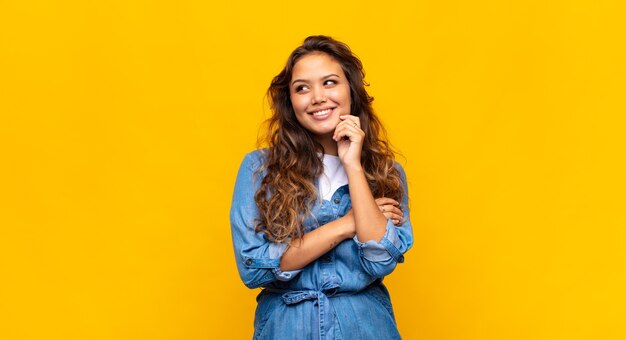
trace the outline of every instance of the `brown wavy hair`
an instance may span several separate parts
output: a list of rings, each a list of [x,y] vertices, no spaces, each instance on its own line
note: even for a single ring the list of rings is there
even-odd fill
[[[404,194],[399,172],[394,166],[394,153],[386,137],[386,131],[372,109],[373,98],[366,91],[365,73],[361,62],[347,45],[330,37],[320,35],[307,37],[302,44],[291,53],[284,68],[272,81],[267,93],[273,115],[266,121],[268,127],[267,134],[259,139],[259,145],[266,144],[264,163],[259,172],[265,172],[261,185],[255,195],[255,201],[261,215],[256,224],[256,231],[263,231],[270,241],[282,243],[301,238],[304,232],[302,226],[306,216],[311,213],[310,206],[319,199],[314,180],[323,173],[323,163],[318,153],[324,153],[322,145],[317,142],[312,134],[298,123],[291,103],[289,85],[291,81],[293,68],[300,58],[311,53],[326,53],[340,64],[349,82],[351,101],[351,115],[358,116],[365,135],[361,156],[361,162],[370,188],[375,197],[391,197],[400,202]]]

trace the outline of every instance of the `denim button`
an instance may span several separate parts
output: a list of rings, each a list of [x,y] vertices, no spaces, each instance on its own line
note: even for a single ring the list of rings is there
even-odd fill
[[[253,259],[247,259],[245,262],[246,265],[251,265],[253,261],[251,260]]]
[[[339,204],[341,200],[339,198],[335,198],[334,201],[335,204]]]

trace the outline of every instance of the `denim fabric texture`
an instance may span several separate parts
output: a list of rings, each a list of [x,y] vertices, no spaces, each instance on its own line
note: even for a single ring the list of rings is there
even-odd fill
[[[286,248],[286,244],[279,244],[268,241],[264,234],[255,232],[255,223],[259,214],[254,197],[264,174],[257,171],[263,162],[263,150],[257,150],[246,155],[240,167],[236,181],[230,214],[232,236],[237,267],[242,280],[248,288],[264,288],[258,296],[253,339],[400,339],[388,291],[382,283],[382,279],[393,271],[398,263],[404,262],[404,255],[412,246],[413,238],[408,207],[408,193],[405,173],[400,165],[396,164],[403,182],[405,193],[401,206],[405,219],[401,226],[395,226],[391,220],[387,221],[385,236],[379,241],[360,242],[356,236],[352,239],[345,240],[328,252],[302,269],[286,272],[280,270],[280,259]],[[331,199],[313,202],[311,215],[304,222],[305,233],[345,215],[351,208],[348,185],[337,188]]]

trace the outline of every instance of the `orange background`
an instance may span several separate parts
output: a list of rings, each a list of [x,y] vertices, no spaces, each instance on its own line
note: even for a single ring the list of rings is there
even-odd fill
[[[1,339],[251,339],[256,290],[249,290],[239,281],[232,250],[228,212],[237,168],[244,154],[254,148],[260,124],[269,113],[263,95],[272,77],[279,72],[289,53],[309,34],[328,34],[348,43],[363,61],[377,109],[395,146],[405,155],[416,244],[403,263],[387,280],[401,333],[408,339],[626,339],[626,203],[625,100],[624,3],[619,1],[360,1],[276,2],[136,1],[8,1],[0,2],[0,335]]]

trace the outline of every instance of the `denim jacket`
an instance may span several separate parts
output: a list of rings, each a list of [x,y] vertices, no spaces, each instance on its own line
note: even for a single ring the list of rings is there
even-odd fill
[[[262,287],[283,291],[319,290],[330,285],[338,292],[357,292],[392,272],[398,263],[404,262],[404,255],[412,246],[413,238],[408,205],[408,194],[405,172],[397,162],[396,166],[400,173],[405,193],[401,205],[404,216],[402,226],[396,226],[388,219],[384,236],[377,242],[372,240],[365,242],[359,241],[357,237],[345,240],[316,260],[299,270],[280,271],[280,259],[286,248],[286,244],[270,242],[262,232],[255,232],[255,222],[259,214],[254,198],[264,174],[257,171],[263,162],[263,150],[257,150],[246,155],[240,167],[236,181],[230,214],[232,237],[238,271],[245,285],[250,288]],[[345,215],[351,208],[351,203],[348,186],[344,185],[336,190],[330,200],[318,200],[312,204],[312,214],[304,222],[304,233],[308,232]]]

